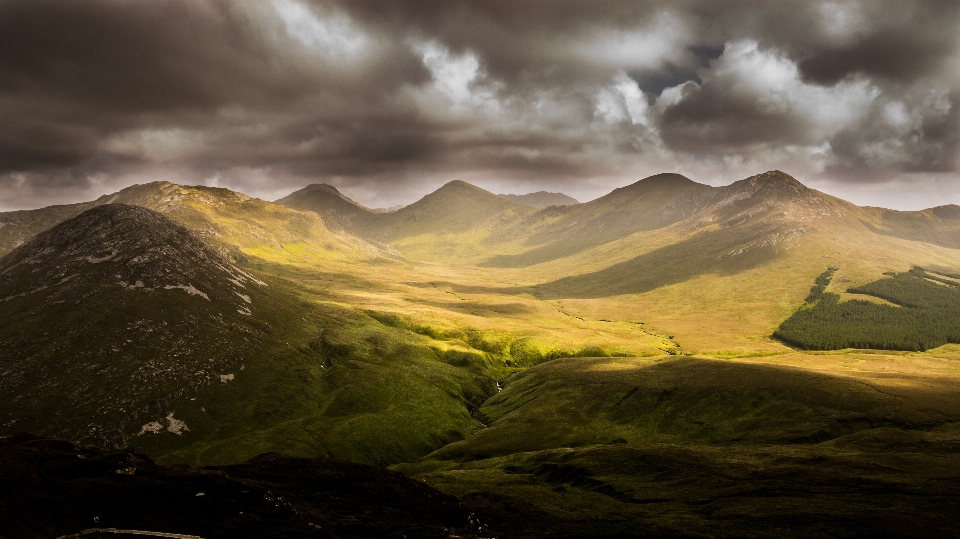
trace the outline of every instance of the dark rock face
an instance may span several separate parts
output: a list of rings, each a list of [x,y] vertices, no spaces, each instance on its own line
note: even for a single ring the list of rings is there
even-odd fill
[[[257,319],[267,290],[266,284],[231,263],[182,226],[155,211],[135,206],[108,204],[87,211],[48,230],[0,259],[0,395],[0,432],[27,430],[56,437],[120,447],[133,435],[181,435],[190,428],[177,419],[171,406],[179,399],[236,372],[270,328]]]
[[[271,453],[234,466],[197,468],[159,466],[145,456],[125,450],[108,451],[22,434],[0,438],[0,538],[52,538],[98,527],[195,535],[206,538],[377,537],[468,537],[468,512],[453,498],[395,472],[370,466],[281,456]]]

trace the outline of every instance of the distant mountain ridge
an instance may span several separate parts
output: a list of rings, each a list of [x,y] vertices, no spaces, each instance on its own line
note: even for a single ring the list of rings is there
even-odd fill
[[[551,206],[580,204],[580,202],[572,197],[562,193],[554,192],[540,191],[521,195],[511,194],[499,194],[501,196],[519,204],[537,208],[543,208]]]
[[[318,212],[302,211],[257,199],[228,189],[200,186],[184,186],[162,181],[129,187],[89,202],[31,210],[0,213],[0,256],[44,230],[94,207],[112,203],[130,204],[156,210],[189,228],[222,254],[236,256],[242,250],[254,251],[266,257],[288,256],[294,250],[309,258],[335,257],[360,258],[384,256],[382,252],[353,235],[329,229]]]

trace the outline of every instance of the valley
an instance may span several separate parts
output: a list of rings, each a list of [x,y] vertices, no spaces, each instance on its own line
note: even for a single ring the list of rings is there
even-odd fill
[[[0,214],[0,391],[0,436],[21,432],[119,451],[129,448],[165,465],[236,466],[264,453],[388,467],[451,497],[490,526],[482,537],[819,536],[909,535],[920,528],[935,536],[956,528],[960,478],[960,358],[955,303],[960,265],[960,208],[951,205],[910,213],[854,205],[811,189],[782,172],[772,171],[716,188],[673,174],[654,175],[589,202],[538,208],[456,181],[396,211],[370,210],[326,185],[310,186],[272,203],[223,189],[156,183],[134,186],[91,202]],[[890,316],[927,309],[913,328],[891,317],[898,343],[913,341],[937,319],[936,335],[915,348],[848,336],[836,313],[803,323],[825,309],[873,309]],[[902,280],[910,297],[886,292]]]

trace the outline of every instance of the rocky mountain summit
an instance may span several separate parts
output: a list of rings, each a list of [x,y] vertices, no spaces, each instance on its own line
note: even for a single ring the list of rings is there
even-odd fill
[[[11,396],[0,417],[0,424],[65,438],[117,445],[131,436],[164,432],[180,434],[189,429],[166,405],[208,384],[233,378],[268,327],[259,320],[258,308],[268,288],[264,282],[232,264],[186,228],[155,211],[135,206],[109,203],[87,211],[48,230],[0,259],[0,317],[5,321],[0,331],[0,393]]]
[[[116,284],[131,290],[148,291],[179,289],[207,300],[230,305],[242,314],[250,314],[250,296],[246,294],[248,286],[264,286],[263,282],[233,265],[184,227],[159,213],[142,207],[119,204],[111,204],[96,207],[45,232],[10,253],[0,261],[0,279],[4,286],[0,290],[0,302],[36,293],[75,280],[88,282]]]

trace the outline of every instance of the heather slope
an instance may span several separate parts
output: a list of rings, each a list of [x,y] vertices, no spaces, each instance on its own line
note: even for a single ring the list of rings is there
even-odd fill
[[[4,344],[2,392],[8,396],[2,408],[2,424],[47,435],[120,446],[143,425],[164,420],[164,404],[195,392],[203,386],[220,381],[219,375],[237,371],[269,330],[261,312],[266,284],[217,253],[184,227],[154,211],[134,206],[111,204],[95,207],[44,232],[0,259],[0,339]]]

